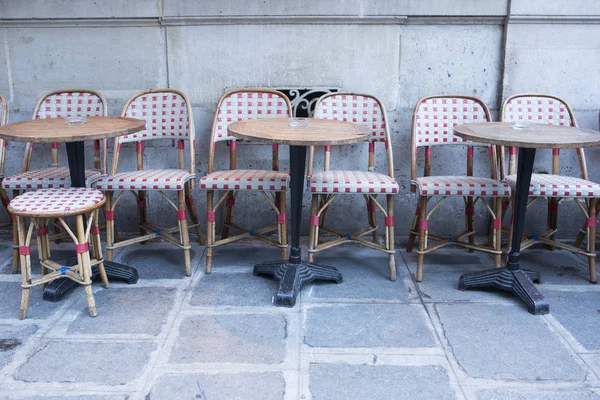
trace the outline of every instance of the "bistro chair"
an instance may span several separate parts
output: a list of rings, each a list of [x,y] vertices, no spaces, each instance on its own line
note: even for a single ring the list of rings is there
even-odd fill
[[[372,133],[368,141],[368,161],[365,170],[330,170],[330,146],[324,146],[324,171],[313,172],[314,148],[309,152],[309,189],[312,195],[310,234],[308,251],[309,262],[313,262],[315,254],[323,250],[349,242],[357,243],[388,254],[390,280],[395,281],[396,275],[394,240],[394,228],[393,199],[399,190],[399,186],[393,176],[393,156],[390,136],[385,108],[379,99],[371,95],[352,93],[331,93],[321,97],[316,104],[314,117],[318,118],[351,122],[365,125],[371,129]],[[368,226],[354,233],[345,233],[325,225],[325,212],[337,196],[349,194],[362,195],[366,202]],[[375,172],[375,144],[382,141],[386,159],[386,173]],[[376,212],[377,208],[383,213],[385,224],[385,236],[383,244],[379,242]],[[320,243],[320,232],[332,234],[335,238]],[[385,196],[387,205],[383,205],[377,199],[378,194]],[[372,234],[372,241],[363,237]]]
[[[206,274],[211,273],[213,248],[247,238],[253,237],[281,249],[282,259],[287,259],[286,194],[289,182],[289,173],[279,171],[279,145],[272,144],[272,170],[237,169],[237,139],[228,134],[227,127],[230,123],[248,119],[265,118],[282,118],[292,116],[292,109],[289,99],[280,91],[257,88],[243,88],[229,91],[222,95],[217,105],[213,123],[209,151],[208,174],[200,179],[200,188],[206,190],[207,198],[207,215]],[[270,206],[275,210],[277,223],[254,229],[243,227],[233,222],[233,211],[238,193],[246,191],[259,191]],[[214,171],[214,167],[217,145],[220,141],[229,144],[229,170]],[[220,240],[216,240],[215,231],[217,208],[224,203],[225,207]],[[215,204],[214,199],[214,191],[222,191]],[[266,235],[277,230],[277,238],[275,239]],[[230,230],[236,231],[236,235],[229,236]]]
[[[496,147],[464,140],[453,134],[453,127],[457,124],[490,122],[491,118],[488,107],[478,98],[458,95],[441,95],[426,97],[418,101],[414,110],[412,122],[411,157],[411,190],[417,192],[418,202],[408,241],[407,252],[411,252],[416,237],[419,237],[416,280],[422,281],[425,254],[449,245],[457,246],[493,254],[495,267],[500,267],[502,251],[501,244],[502,207],[503,199],[510,196],[511,190],[509,185],[498,180],[497,156]],[[431,234],[429,227],[431,216],[448,197],[462,198],[465,206],[465,230],[458,234],[446,237]],[[432,158],[432,148],[443,146],[466,146],[466,175],[449,176],[431,175]],[[492,218],[492,232],[487,244],[479,244],[475,242],[474,216],[476,203],[482,204]],[[490,165],[490,177],[473,176],[474,168],[474,146],[488,146]],[[417,177],[417,160],[418,152],[421,147],[424,151],[425,159],[423,177]],[[438,199],[431,209],[427,210],[429,203],[434,197]],[[485,198],[492,198],[490,205]],[[431,239],[433,243],[427,243]]]
[[[569,198],[574,200],[585,217],[585,229],[589,238],[594,238],[596,234],[596,210],[600,193],[600,185],[588,180],[587,168],[583,148],[577,148],[576,152],[579,166],[579,178],[561,175],[559,160],[560,156],[560,149],[553,149],[551,173],[532,173],[529,195],[532,199],[528,203],[527,208],[542,198],[547,199],[547,228],[542,232],[534,234],[524,233],[524,239],[521,245],[521,251],[538,243],[548,244],[551,248],[561,248],[587,257],[589,269],[589,282],[596,283],[595,264],[595,240],[588,240],[586,250],[557,241],[559,203]],[[502,121],[509,122],[523,122],[569,126],[578,126],[571,107],[562,99],[555,96],[543,94],[519,94],[510,97],[505,101],[502,110]],[[508,166],[508,174],[504,180],[514,188],[516,185],[516,168],[517,156],[516,147],[511,147]],[[512,218],[509,236],[509,247],[512,237]],[[501,165],[504,165],[504,152],[501,152]]]
[[[107,105],[104,96],[94,90],[82,89],[61,89],[44,94],[36,104],[32,119],[59,118],[78,115],[93,116],[107,116]],[[71,184],[69,168],[59,166],[59,143],[51,143],[51,155],[49,167],[34,170],[30,169],[33,151],[34,143],[26,143],[21,173],[7,177],[2,182],[2,189],[11,190],[14,198],[21,192],[34,189],[68,188]],[[85,169],[86,186],[103,173],[101,169],[106,165],[106,151],[103,152],[104,157],[101,161],[101,141],[97,140],[94,143],[94,167]],[[13,272],[17,273],[19,257],[16,219],[13,223]],[[108,142],[104,139],[103,146],[105,151]],[[54,232],[58,234],[58,227],[55,227]]]
[[[96,182],[96,188],[105,192],[106,198],[105,206],[107,241],[107,260],[112,261],[113,250],[136,243],[144,242],[156,238],[161,238],[181,248],[184,252],[185,274],[191,276],[190,247],[188,229],[195,227],[199,242],[203,244],[204,239],[201,231],[191,193],[195,172],[195,139],[192,109],[189,99],[183,92],[173,89],[153,89],[135,94],[126,102],[121,115],[125,117],[139,118],[146,121],[146,130],[115,138],[111,171],[110,175],[100,177]],[[123,194],[129,190],[137,200],[138,220],[140,231],[139,237],[119,241],[115,239],[115,223],[114,212]],[[177,140],[178,168],[170,169],[149,169],[144,166],[143,142],[158,139],[168,139]],[[146,201],[148,191],[156,191],[174,208],[178,223],[177,227],[161,228],[149,222]],[[137,171],[118,172],[122,146],[132,142],[136,142]],[[167,195],[168,191],[177,193],[177,203],[173,202]],[[189,164],[187,168],[185,150],[187,141],[189,148]],[[189,213],[192,224],[188,226],[186,208]]]
[[[97,266],[105,289],[109,286],[103,263],[101,240],[98,222],[98,211],[105,201],[104,195],[98,190],[86,188],[59,188],[57,189],[43,189],[27,192],[14,198],[10,203],[8,209],[16,217],[22,281],[22,295],[19,318],[23,320],[26,316],[31,287],[41,285],[43,289],[48,283],[58,279],[68,278],[84,286],[90,316],[96,316],[97,312],[91,286],[92,266]],[[77,264],[70,266],[65,266],[50,259],[50,242],[48,234],[49,222],[56,219],[74,241],[77,257]],[[41,267],[41,277],[32,277],[30,257],[30,245],[34,227],[36,232],[38,251]],[[75,217],[75,233],[65,222],[65,217]],[[89,245],[90,239],[92,244],[93,258],[90,258]],[[29,225],[26,224],[26,218],[30,219]]]

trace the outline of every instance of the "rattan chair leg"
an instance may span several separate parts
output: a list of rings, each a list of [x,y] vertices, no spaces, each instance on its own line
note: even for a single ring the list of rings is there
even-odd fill
[[[106,220],[106,247],[107,245],[106,254],[106,261],[113,261],[113,251],[111,248],[115,242],[114,231],[115,233],[114,214],[112,202],[114,192],[110,191],[104,192],[105,198],[105,207],[104,205]]]
[[[288,256],[288,241],[287,230],[286,207],[286,192],[276,192],[277,197],[279,205],[279,211],[281,215],[283,215],[281,222],[278,216],[278,222],[280,235],[279,240],[281,244],[286,246],[281,251],[283,260],[287,260]]]
[[[13,246],[12,269],[12,273],[17,274],[19,271],[19,261],[20,259],[18,247],[19,245],[18,226],[16,217],[12,219],[13,225]],[[19,191],[13,189],[13,199],[19,195]]]
[[[213,248],[212,246],[214,242],[215,232],[215,227],[213,205],[213,191],[207,190],[206,194],[207,198],[206,202],[207,216],[206,241],[206,263],[205,270],[206,274],[210,274],[212,267]]]
[[[374,203],[371,199],[372,198],[368,197],[367,202],[368,219],[368,223],[370,227],[376,227],[377,223],[377,220],[376,207]],[[373,240],[373,242],[378,243],[379,243],[379,239],[377,230],[374,230],[372,234]]]
[[[502,226],[503,198],[495,198],[495,208],[496,220],[500,222],[493,224],[493,249],[500,252],[502,248]],[[494,254],[494,264],[495,268],[500,268],[502,260],[502,253],[498,254]]]
[[[22,284],[23,286],[29,284],[31,280],[30,255],[19,252],[19,256],[21,267],[21,272]],[[29,247],[26,241],[27,232],[26,230],[25,217],[16,217],[17,232],[18,242],[19,246]],[[25,319],[26,317],[29,299],[30,289],[25,287],[22,287],[22,293],[19,316],[20,319]]]
[[[89,315],[93,317],[97,316],[97,311],[91,285],[91,267],[89,250],[78,254],[79,268],[85,291]],[[83,219],[83,214],[75,215],[77,241],[80,244],[87,243]]]
[[[233,191],[230,191],[227,197],[225,207],[224,214],[224,218],[221,230],[221,239],[225,239],[228,238],[229,232],[229,228],[228,224],[231,223],[233,214],[234,198]]]
[[[467,227],[466,227],[469,232],[472,232],[474,229],[474,206],[473,197],[468,197],[467,200],[467,209],[468,211],[466,213]],[[475,245],[474,238],[475,240],[474,235],[469,235],[468,240],[468,242],[471,246]],[[472,249],[467,250],[470,252],[474,252],[474,249],[470,248]]]
[[[418,226],[420,215],[418,202],[417,204],[416,211],[413,220],[410,232],[409,233],[408,244],[407,242],[406,252],[408,253],[412,252],[413,247],[417,235],[412,232],[416,232],[418,228]]]
[[[591,198],[588,203],[589,225],[588,237],[587,244],[587,249],[588,253],[595,254],[596,224],[597,210],[596,206],[599,199]],[[589,281],[592,283],[596,283],[596,278],[595,257],[588,257],[589,271]]]
[[[91,233],[91,238],[94,257],[95,259],[99,260],[103,259],[101,238],[98,220],[99,218],[99,210],[95,210],[92,214],[93,222]],[[109,283],[107,275],[104,267],[104,263],[102,262],[98,264],[99,274],[103,284],[104,288],[109,288]]]
[[[194,225],[196,225],[195,228],[198,239],[199,245],[204,245],[205,241],[199,221],[198,216],[191,192],[191,186],[189,182],[185,186],[186,203],[187,209],[191,220]]]
[[[558,207],[559,203],[557,198],[549,198],[548,201],[549,208],[548,209],[548,227],[556,231],[558,222]],[[548,237],[552,240],[557,240],[558,237],[556,232]],[[556,249],[552,246],[547,246],[550,251]]]
[[[185,190],[181,190],[177,192],[178,194],[178,208],[179,212],[178,214],[181,243],[184,247],[184,258],[185,272],[186,276],[191,276],[192,272],[191,269],[190,246],[189,240],[189,236],[186,213]],[[183,214],[180,218],[180,214]]]
[[[428,221],[427,218],[427,197],[420,197],[419,202],[419,242],[418,247],[419,251],[417,259],[417,268],[416,279],[418,282],[422,282],[423,277],[424,251],[426,247],[426,238]]]
[[[138,191],[137,201],[138,217],[138,222],[140,226],[139,233],[140,236],[144,236],[148,232],[144,229],[140,227],[146,223],[147,223],[147,215],[146,200],[147,196],[145,191]]]
[[[38,254],[41,266],[41,276],[47,275],[48,271],[44,264],[40,261],[46,260],[50,258],[49,249],[49,241],[47,229],[48,225],[44,219],[40,218],[38,225],[39,228],[37,232]],[[46,289],[47,283],[42,283],[42,290]]]
[[[586,236],[586,226],[587,228],[586,222],[584,222],[578,233],[575,241],[574,244],[575,247],[581,247],[583,240]]]
[[[386,226],[386,236],[387,250],[391,251],[395,250],[394,239],[394,223],[393,225],[394,217],[394,195],[387,195],[387,210],[388,218],[392,221],[392,225]],[[395,253],[391,253],[388,255],[389,259],[389,266],[390,280],[395,282],[396,278],[396,274]]]
[[[317,214],[319,206],[319,194],[313,194],[312,196],[310,220],[309,242],[308,246],[309,250],[314,250],[318,243],[318,235],[317,226],[312,223],[313,219],[317,217]],[[310,252],[308,254],[308,262],[314,262],[314,253]]]

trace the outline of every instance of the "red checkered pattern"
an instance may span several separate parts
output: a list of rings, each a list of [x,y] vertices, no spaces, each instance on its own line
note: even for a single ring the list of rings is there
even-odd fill
[[[415,112],[413,129],[415,134],[417,147],[439,145],[458,144],[473,143],[453,135],[453,127],[459,124],[484,122],[488,122],[484,107],[478,102],[472,99],[454,98],[431,98],[425,100],[420,103],[418,108]]]
[[[525,121],[533,123],[570,126],[573,124],[566,104],[560,100],[543,96],[516,96],[508,99],[505,105],[502,117],[503,121],[509,122],[516,121]]]
[[[113,176],[102,176],[96,182],[96,188],[103,190],[183,190],[186,182],[195,177],[187,171],[178,169],[164,169],[160,170],[156,170],[142,170],[130,172],[119,173]]]
[[[578,178],[551,174],[532,174],[531,182],[529,192],[529,196],[540,197],[561,197],[559,198],[572,197],[596,198],[600,197],[600,184],[595,183],[590,181]],[[511,187],[516,187],[516,175],[510,175],[506,177],[506,181]]]
[[[133,142],[146,140],[167,138],[180,139],[189,139],[190,131],[190,123],[187,106],[185,99],[177,93],[169,92],[157,92],[155,93],[143,94],[134,99],[129,105],[124,116],[141,119],[146,121],[146,129],[142,131],[120,137],[118,142]]]
[[[83,210],[98,203],[102,202],[104,197],[103,193],[98,190],[86,188],[69,188],[67,189],[44,189],[27,192],[14,198],[10,203],[11,212],[17,215],[21,213],[27,214],[48,212],[50,214],[66,212],[75,213],[79,210]]]
[[[216,118],[214,128],[214,142],[230,140],[236,140],[233,136],[228,135],[227,127],[230,123],[242,120],[262,118],[281,118],[290,117],[287,103],[284,98],[276,94],[270,93],[242,92],[236,92],[223,99],[219,107],[216,112]]]
[[[319,118],[333,120],[339,120],[361,124],[366,126],[372,130],[371,141],[386,141],[386,128],[382,110],[378,103],[374,98],[358,95],[343,95],[342,94],[328,96],[319,102],[316,107],[314,117]]]
[[[51,94],[44,98],[35,116],[35,119],[56,118],[60,118],[71,115],[104,116],[104,107],[101,98],[95,94],[83,92],[62,92]]]
[[[499,197],[509,197],[511,193],[511,188],[507,183],[488,178],[463,176],[430,176],[428,177],[420,177],[410,182],[416,185],[419,195],[426,196],[432,196],[436,195],[445,196],[476,196]]]
[[[399,187],[395,179],[384,174],[364,171],[325,171],[313,174],[310,183],[310,191],[314,193],[380,193],[393,194],[398,193]]]
[[[43,169],[27,171],[16,175],[5,178],[2,182],[3,188],[12,190],[35,189],[69,188],[71,184],[69,169],[64,167],[52,167]],[[101,176],[101,172],[93,169],[85,169],[86,186],[90,186],[95,179]]]
[[[287,190],[289,181],[289,175],[285,172],[262,170],[229,170],[214,172],[201,178],[200,183],[200,188],[204,189],[246,190],[276,191],[283,191]]]

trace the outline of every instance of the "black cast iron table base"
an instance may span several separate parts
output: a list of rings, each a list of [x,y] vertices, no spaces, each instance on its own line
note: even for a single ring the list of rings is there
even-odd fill
[[[129,284],[133,284],[137,283],[139,276],[136,269],[127,265],[105,260],[104,265],[105,271],[110,281],[115,280],[123,281]],[[67,294],[75,288],[81,285],[69,279],[65,278],[66,279],[58,279],[48,284],[45,289],[43,295],[43,299],[48,301],[55,302],[59,301]],[[92,281],[99,277],[99,271],[98,266],[92,266]],[[69,259],[66,265],[77,265],[77,259]]]
[[[547,301],[537,289],[532,282],[539,283],[540,277],[539,272],[535,271],[521,269],[513,270],[506,268],[499,268],[493,270],[467,274],[461,276],[459,280],[458,287],[461,291],[470,288],[478,288],[489,287],[513,293],[525,303],[528,308],[529,312],[536,315],[541,314],[547,314],[549,311],[549,305]]]
[[[289,261],[280,260],[278,261],[266,262],[255,265],[252,273],[257,276],[260,275],[272,276],[279,281],[279,288],[274,300],[275,306],[294,307],[298,293],[303,285],[318,280],[322,280],[333,281],[340,284],[343,280],[341,273],[334,267],[305,262],[297,264],[290,263]]]
[[[514,211],[514,226],[512,238],[512,247],[509,254],[506,268],[493,269],[480,272],[464,274],[460,277],[458,287],[462,290],[474,288],[484,288],[488,287],[511,292],[525,303],[530,313],[537,315],[549,313],[549,305],[547,301],[534,285],[532,281],[539,283],[540,277],[538,272],[525,270],[520,268],[520,250],[530,184],[536,148],[520,148],[519,151],[516,186],[514,190],[515,194]]]

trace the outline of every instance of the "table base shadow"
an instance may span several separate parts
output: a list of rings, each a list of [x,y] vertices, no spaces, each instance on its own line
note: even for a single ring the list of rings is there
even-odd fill
[[[135,268],[122,264],[104,260],[104,267],[109,281],[117,280],[125,282],[129,284],[136,284],[140,276]],[[69,292],[80,285],[70,279],[65,278],[56,280],[48,284],[43,293],[43,299],[47,301],[56,302],[62,299]],[[92,280],[96,279],[99,275],[99,271],[97,266],[92,266]],[[66,265],[77,265],[77,259],[69,259]]]
[[[293,307],[295,304],[297,296],[301,288],[305,284],[317,280],[322,280],[333,281],[337,283],[342,283],[343,279],[341,273],[334,267],[321,265],[307,262],[291,263],[288,261],[280,260],[278,261],[266,262],[255,265],[253,271],[253,275],[261,275],[272,276],[279,281],[279,287],[274,302],[276,306]]]
[[[549,314],[549,305],[547,301],[534,285],[533,282],[539,283],[540,277],[539,272],[535,271],[520,269],[498,268],[496,269],[479,272],[463,274],[459,279],[458,288],[464,290],[474,288],[484,288],[486,287],[499,289],[504,291],[511,292],[519,298],[527,305],[529,312],[535,315]]]

